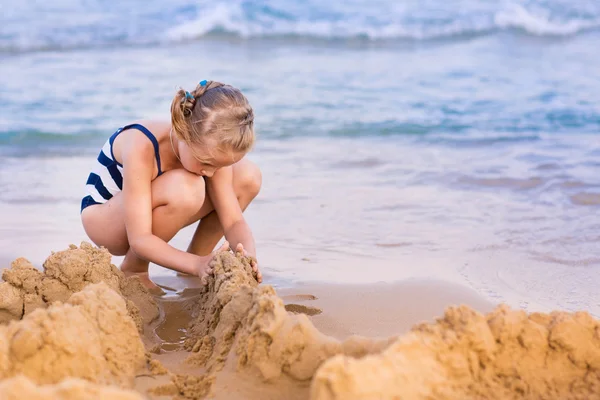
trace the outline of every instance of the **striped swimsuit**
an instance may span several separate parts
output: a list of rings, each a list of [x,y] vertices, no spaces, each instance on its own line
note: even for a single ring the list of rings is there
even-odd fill
[[[122,131],[133,128],[138,130],[145,134],[152,143],[153,143],[158,170],[158,177],[162,174],[158,142],[155,136],[146,128],[139,124],[131,124],[117,130],[106,142],[100,152],[97,161],[87,179],[86,186],[88,195],[83,198],[81,204],[81,212],[87,207],[92,205],[105,203],[122,190],[123,182],[123,165],[116,161],[113,151],[113,144],[115,139]]]

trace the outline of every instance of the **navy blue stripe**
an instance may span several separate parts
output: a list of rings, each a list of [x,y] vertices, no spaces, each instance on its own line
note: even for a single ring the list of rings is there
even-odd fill
[[[145,135],[149,138],[152,143],[154,147],[158,171],[158,175],[162,175],[160,155],[159,150],[159,146],[158,142],[156,138],[147,128],[142,125],[138,124],[131,124],[124,127],[123,130],[134,128],[140,130]],[[112,141],[111,146],[112,148]]]
[[[116,160],[113,149],[113,144],[117,136],[122,132],[123,128],[119,128],[109,139],[111,156],[114,162],[118,165],[122,167],[124,166]]]
[[[123,128],[119,128],[118,130],[113,133],[109,139],[109,142],[111,146],[113,145],[114,141],[120,132],[122,132]]]
[[[96,174],[92,172],[89,176],[87,181],[86,184],[90,185],[94,185],[94,186],[98,192],[105,200],[109,200],[113,197],[112,195],[105,186],[102,181],[101,177]]]
[[[109,158],[101,151],[98,157],[98,160],[102,165],[106,167],[110,174],[113,180],[119,189],[122,190],[123,179],[121,174],[115,162]]]
[[[97,202],[96,202],[91,195],[90,195],[83,197],[81,204],[81,211],[82,211],[89,206],[97,204],[102,204]]]

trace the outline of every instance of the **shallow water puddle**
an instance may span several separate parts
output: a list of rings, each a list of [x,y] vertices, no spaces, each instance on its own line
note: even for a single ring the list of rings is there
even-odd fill
[[[187,334],[187,327],[191,320],[191,315],[183,310],[177,311],[169,311],[165,313],[165,319],[159,324],[155,330],[155,332],[163,342],[160,347],[165,351],[173,351],[180,350],[182,347]]]
[[[163,296],[156,299],[162,310],[163,319],[154,330],[157,336],[163,341],[160,346],[162,350],[167,352],[180,350],[187,336],[187,332],[188,326],[191,320],[191,315],[189,311],[185,309],[181,294],[176,292],[171,293],[167,293]]]

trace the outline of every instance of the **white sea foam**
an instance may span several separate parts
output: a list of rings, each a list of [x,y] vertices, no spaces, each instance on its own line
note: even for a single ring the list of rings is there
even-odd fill
[[[494,17],[494,23],[499,29],[510,28],[514,28],[521,29],[533,35],[546,36],[566,36],[573,35],[582,31],[598,28],[600,28],[600,18],[592,19],[572,19],[564,21],[557,21],[553,20],[549,17],[548,13],[543,10],[536,12],[529,11],[522,6],[514,4],[496,13]]]
[[[581,17],[559,18],[543,8],[527,8],[520,4],[507,4],[496,10],[491,9],[486,12],[474,12],[445,17],[434,16],[417,19],[411,18],[411,9],[397,9],[397,15],[381,15],[375,16],[352,12],[345,16],[327,19],[309,18],[310,12],[307,16],[295,15],[291,18],[283,18],[266,13],[249,16],[240,3],[227,4],[219,3],[212,7],[204,8],[198,17],[166,30],[165,35],[168,40],[175,41],[197,39],[212,33],[230,33],[244,38],[263,37],[301,36],[329,39],[362,37],[374,40],[387,39],[405,39],[420,40],[449,38],[458,36],[483,34],[510,29],[517,29],[532,35],[545,36],[569,36],[584,31],[600,28],[600,17]]]
[[[336,0],[324,3],[317,0],[308,0],[300,4],[291,0],[264,0],[260,1],[240,0],[177,0],[166,4],[158,0],[149,0],[144,7],[135,7],[128,3],[106,3],[99,0],[62,0],[40,5],[26,2],[14,7],[7,4],[8,0],[0,0],[0,8],[7,9],[0,22],[0,52],[22,52],[139,44],[150,44],[164,42],[176,43],[224,33],[247,39],[268,37],[283,38],[292,36],[322,39],[409,40],[413,41],[437,39],[459,40],[463,37],[491,34],[507,30],[517,30],[522,33],[539,36],[571,36],[586,31],[600,29],[600,3],[596,0],[580,0],[576,2],[565,0],[510,0],[483,3],[477,0],[457,0],[451,3],[440,0],[407,0],[399,4],[392,0]]]

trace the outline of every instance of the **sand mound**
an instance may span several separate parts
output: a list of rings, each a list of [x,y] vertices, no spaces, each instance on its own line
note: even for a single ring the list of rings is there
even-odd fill
[[[193,352],[187,362],[205,367],[207,372],[213,375],[227,366],[235,365],[236,370],[253,371],[265,382],[274,382],[283,376],[298,381],[312,380],[311,399],[362,399],[385,398],[420,399],[456,399],[471,398],[492,399],[589,398],[600,393],[600,323],[586,313],[527,314],[522,311],[512,311],[504,306],[485,316],[467,307],[451,307],[437,323],[417,325],[408,335],[388,340],[376,340],[354,337],[342,342],[320,333],[305,315],[288,313],[271,286],[258,286],[252,276],[250,267],[244,260],[229,253],[220,253],[213,264],[215,274],[199,300],[195,302],[194,317],[189,329],[192,336],[186,344]]]
[[[147,366],[144,348],[135,324],[128,314],[124,299],[104,283],[87,286],[81,291],[72,295],[65,304],[57,302],[45,309],[40,308],[30,313],[22,321],[15,321],[0,327],[0,380],[22,374],[39,384],[54,384],[67,377],[78,377],[96,383],[131,387],[136,374]]]
[[[312,384],[311,398],[321,400],[390,398],[413,399],[582,399],[598,398],[600,394],[600,323],[584,312],[572,314],[560,312],[530,315],[501,306],[485,317],[467,307],[449,308],[443,317],[434,324],[424,324],[417,326],[408,334],[400,338],[380,355],[367,356],[359,360],[339,355],[326,362],[319,370]]]
[[[139,393],[129,390],[125,390],[109,386],[101,386],[76,378],[68,378],[55,385],[46,385],[38,386],[26,377],[20,376],[5,380],[0,381],[0,398],[4,400],[87,400],[91,399],[104,400],[143,400],[144,398]]]
[[[224,252],[217,255],[212,265],[214,274],[204,292],[194,303],[193,320],[188,331],[191,337],[186,342],[186,347],[194,352],[188,359],[188,363],[205,367],[210,374],[220,371],[227,362],[237,362],[238,367],[257,371],[264,381],[273,381],[284,374],[296,380],[309,380],[322,362],[336,354],[346,354],[358,357],[370,353],[380,351],[391,342],[354,337],[342,342],[321,333],[317,330],[306,315],[289,313],[271,286],[258,286],[247,261],[243,257]]]
[[[72,294],[81,290],[89,284],[103,282],[109,287],[127,299],[127,308],[141,331],[143,325],[151,322],[159,316],[158,306],[150,294],[135,277],[126,278],[111,262],[111,255],[104,249],[96,248],[84,241],[79,249],[72,244],[68,250],[53,253],[43,264],[44,272],[39,272],[26,258],[19,258],[12,262],[11,268],[3,271],[2,278],[5,282],[0,283],[0,324],[16,319],[20,319],[37,308],[45,308],[50,304],[56,301],[65,302]]]

